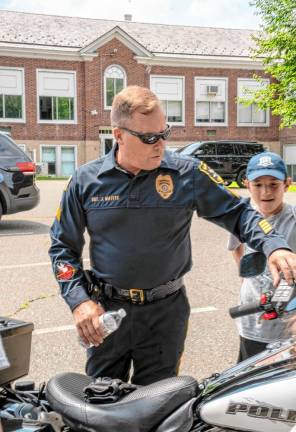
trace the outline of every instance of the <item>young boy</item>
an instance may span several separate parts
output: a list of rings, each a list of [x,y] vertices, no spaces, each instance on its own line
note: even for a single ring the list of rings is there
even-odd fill
[[[296,251],[296,207],[284,202],[284,194],[291,183],[291,179],[288,177],[287,170],[284,162],[279,155],[269,152],[265,152],[253,156],[248,163],[245,184],[249,191],[252,199],[258,212],[273,226],[284,236],[293,251]],[[281,320],[270,320],[272,321],[259,320],[260,314],[254,314],[237,319],[238,329],[240,335],[239,362],[264,350],[268,343],[284,338],[286,327]],[[240,295],[241,304],[252,303],[257,300],[259,301],[261,294],[273,288],[271,273],[267,266],[264,273],[258,276],[252,278],[244,279],[241,286]],[[228,242],[228,249],[233,252],[233,256],[237,264],[238,264],[243,254],[251,253],[253,251],[246,245],[241,244],[235,236],[231,235]]]

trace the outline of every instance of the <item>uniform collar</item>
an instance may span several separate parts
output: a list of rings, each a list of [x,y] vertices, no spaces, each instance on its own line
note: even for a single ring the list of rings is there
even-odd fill
[[[104,173],[112,170],[115,169],[125,172],[122,168],[118,166],[116,159],[116,153],[118,149],[118,144],[115,144],[110,151],[105,157],[101,166],[98,172],[98,177]],[[160,165],[160,168],[163,168],[170,169],[178,171],[178,168],[172,156],[169,151],[166,150]]]

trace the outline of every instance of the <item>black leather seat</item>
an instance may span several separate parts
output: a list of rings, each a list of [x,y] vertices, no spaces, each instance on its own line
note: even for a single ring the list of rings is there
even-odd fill
[[[117,432],[149,432],[171,413],[187,401],[197,396],[198,392],[198,384],[194,378],[188,376],[169,378],[150,385],[141,387],[124,397],[118,402],[110,404],[98,405],[87,403],[84,399],[83,389],[91,382],[91,378],[82,374],[72,373],[62,373],[52,378],[48,383],[46,393],[47,399],[53,410],[61,414],[68,425],[76,431]]]

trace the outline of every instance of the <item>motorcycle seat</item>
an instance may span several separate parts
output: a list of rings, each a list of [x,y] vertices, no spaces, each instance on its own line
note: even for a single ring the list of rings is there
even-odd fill
[[[165,379],[149,385],[141,387],[114,403],[106,404],[91,404],[85,401],[83,390],[92,381],[91,377],[76,373],[60,373],[49,380],[46,390],[46,397],[52,409],[62,415],[64,422],[74,430],[79,431],[83,430],[95,432],[148,432],[152,430],[175,410],[189,400],[196,397],[199,392],[197,380],[189,376],[182,376]]]

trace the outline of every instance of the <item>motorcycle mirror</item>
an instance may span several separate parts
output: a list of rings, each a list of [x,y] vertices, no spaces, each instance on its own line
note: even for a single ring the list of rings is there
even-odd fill
[[[244,278],[247,278],[256,276],[262,273],[265,269],[267,261],[265,255],[261,252],[254,252],[243,256],[240,261],[239,268],[239,275]]]

